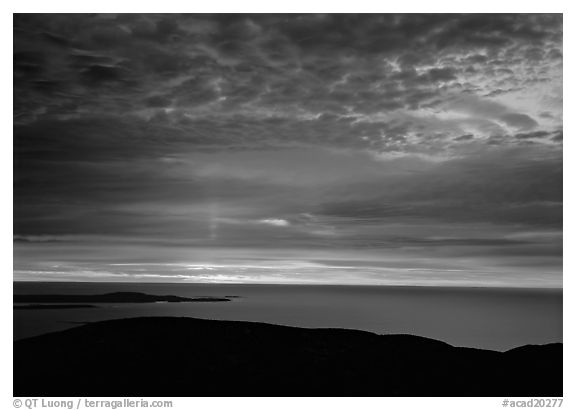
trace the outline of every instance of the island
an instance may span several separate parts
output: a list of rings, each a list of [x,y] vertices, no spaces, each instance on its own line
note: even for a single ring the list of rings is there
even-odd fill
[[[227,297],[198,297],[192,298],[169,295],[159,296],[136,292],[115,292],[97,295],[60,294],[56,295],[50,294],[39,294],[23,295],[15,294],[13,297],[13,303],[31,303],[35,304],[50,303],[58,303],[62,304],[73,303],[82,303],[86,304],[95,303],[159,303],[163,302],[170,303],[193,302],[228,302],[232,300]]]
[[[364,331],[343,329],[311,329],[250,322],[212,320],[178,317],[140,317],[89,323],[70,329],[25,339],[14,342],[13,356],[14,360],[13,395],[20,397],[57,396],[275,396],[439,396],[562,397],[563,352],[561,343],[523,346],[504,352],[458,347],[440,341],[414,335],[396,334],[380,335]]]
[[[51,310],[72,309],[96,308],[98,307],[94,305],[80,304],[23,304],[21,305],[13,305],[13,310]]]

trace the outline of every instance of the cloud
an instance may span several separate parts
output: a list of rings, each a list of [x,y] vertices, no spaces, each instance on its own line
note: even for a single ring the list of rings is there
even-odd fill
[[[511,238],[520,228],[526,232],[559,229],[562,222],[562,15],[550,14],[298,14],[282,15],[260,14],[17,14],[14,18],[14,240],[27,261],[43,246],[57,250],[61,259],[107,260],[118,252],[110,244],[121,244],[136,261],[158,255],[170,259],[198,258],[214,247],[214,254],[283,248],[297,261],[310,250],[329,252],[328,260],[348,249],[358,252],[357,265],[372,251],[391,249],[412,261],[442,253],[446,259],[437,268],[460,269],[449,264],[462,251],[489,263],[493,255],[496,270],[507,263],[524,266],[529,252],[557,262],[558,247]],[[482,234],[443,232],[464,230]]]
[[[236,259],[225,249],[219,249],[220,259],[227,263],[197,265],[203,269],[190,269],[196,266],[185,263],[107,263],[93,259],[54,263],[53,259],[62,258],[61,254],[48,254],[36,261],[32,257],[39,257],[28,249],[29,259],[24,266],[15,270],[15,278],[19,280],[49,280],[124,281],[185,282],[228,283],[279,283],[393,285],[439,286],[520,286],[536,286],[553,287],[558,286],[557,266],[542,259],[526,256],[487,258],[476,254],[465,254],[467,266],[459,266],[457,255],[413,255],[407,264],[407,256],[402,249],[395,249],[390,253],[381,250],[377,253],[351,254],[344,250],[335,257],[328,259],[319,254],[307,254],[312,260],[286,261],[265,253],[266,262],[249,252],[242,254],[240,259]],[[523,266],[523,271],[520,275],[508,265],[512,262]],[[89,258],[84,249],[74,249]],[[260,250],[260,258],[264,251]]]
[[[510,112],[510,108],[500,103],[476,96],[470,95],[458,96],[446,105],[444,109],[450,112],[461,113],[473,118],[487,119],[491,121],[500,122],[507,126],[517,130],[528,130],[532,129],[538,125],[536,121],[526,114]]]
[[[15,19],[16,118],[18,124],[87,117],[104,117],[114,121],[146,119],[146,124],[168,139],[188,140],[192,143],[235,146],[257,141],[261,128],[255,124],[264,118],[285,119],[281,133],[298,142],[335,143],[328,135],[347,133],[347,137],[338,138],[341,144],[351,141],[367,148],[380,148],[376,128],[366,141],[355,120],[375,114],[402,112],[409,116],[427,107],[445,104],[455,92],[481,96],[500,88],[530,92],[528,82],[537,79],[536,72],[547,72],[549,81],[561,81],[556,67],[542,61],[530,72],[521,64],[526,50],[547,49],[560,40],[561,18],[554,15],[504,15],[486,16],[454,15],[262,15],[242,16],[208,15],[137,15],[131,16],[67,15],[17,15]],[[528,129],[536,127],[533,113],[518,111],[501,101],[493,101],[489,119],[515,128]],[[319,138],[302,135],[301,119],[317,118],[325,114],[333,115],[323,117]],[[200,129],[206,128],[211,135],[229,126],[221,122],[228,117],[231,124],[244,124],[234,130],[234,138],[203,138]],[[413,134],[418,131],[409,121],[401,125]],[[378,127],[388,127],[389,120],[384,117]],[[470,67],[476,70],[474,75],[464,75]],[[482,27],[482,37],[471,27]],[[517,76],[523,78],[523,84],[515,84]],[[470,108],[482,110],[482,102]],[[458,101],[455,107],[462,107],[466,102]],[[456,137],[460,131],[452,127]]]
[[[324,203],[322,213],[333,216],[354,217],[370,220],[414,217],[450,220],[485,221],[495,223],[517,223],[562,226],[562,160],[553,153],[539,158],[530,156],[526,158],[528,151],[535,152],[527,148],[522,150],[516,149],[500,152],[485,152],[472,157],[468,156],[439,163],[423,172],[409,173],[394,181],[374,183],[366,181],[356,188],[347,188],[347,200],[335,199]]]
[[[525,114],[512,113],[508,113],[499,116],[498,118],[510,126],[520,130],[531,130],[539,124],[529,116]]]
[[[259,221],[260,223],[273,226],[282,227],[286,227],[290,225],[290,224],[287,220],[281,219],[271,218],[269,219],[263,219]]]
[[[455,138],[456,141],[465,141],[472,140],[474,137],[474,135],[470,134],[464,134],[466,135],[462,135]]]

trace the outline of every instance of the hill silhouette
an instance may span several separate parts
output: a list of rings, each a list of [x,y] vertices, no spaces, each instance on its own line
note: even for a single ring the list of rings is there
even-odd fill
[[[525,346],[505,352],[455,347],[440,341],[412,335],[379,335],[363,331],[340,329],[309,329],[259,323],[171,317],[144,317],[91,323],[75,328],[14,342],[14,396],[562,396],[562,343],[537,346]]]

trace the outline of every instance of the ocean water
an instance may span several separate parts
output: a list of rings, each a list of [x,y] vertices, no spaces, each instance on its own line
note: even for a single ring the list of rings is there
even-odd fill
[[[186,297],[211,296],[240,296],[231,302],[211,303],[100,304],[100,308],[60,310],[14,310],[14,340],[72,327],[87,322],[119,318],[146,316],[180,316],[215,319],[252,321],[313,328],[345,328],[365,330],[380,334],[412,334],[441,340],[453,345],[504,351],[521,345],[562,342],[562,289],[458,288],[438,287],[283,285],[158,283],[130,283],[14,282],[14,294],[98,294],[122,291],[131,291],[157,295],[176,295]]]

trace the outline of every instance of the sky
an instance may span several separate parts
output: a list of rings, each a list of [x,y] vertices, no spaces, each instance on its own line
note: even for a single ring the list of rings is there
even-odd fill
[[[14,280],[388,285],[562,287],[562,60],[562,15],[416,14],[232,14],[158,15],[146,14],[16,14],[14,18]]]

